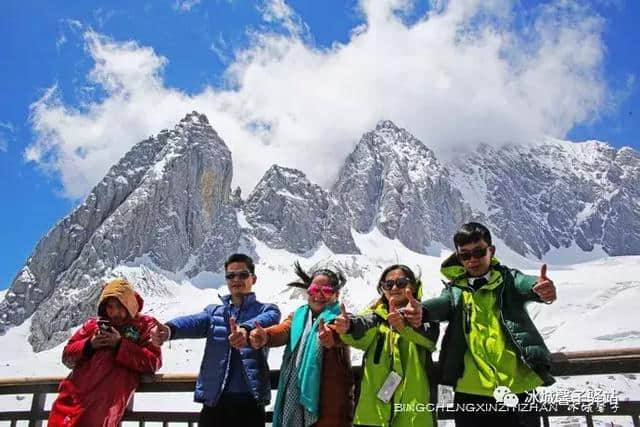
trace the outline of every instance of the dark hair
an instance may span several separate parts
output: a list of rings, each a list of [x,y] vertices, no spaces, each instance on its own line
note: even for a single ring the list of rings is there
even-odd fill
[[[461,246],[471,243],[478,242],[484,240],[490,247],[492,244],[491,234],[487,227],[477,222],[470,222],[461,226],[459,230],[454,235],[453,239],[456,250]]]
[[[255,274],[255,267],[254,262],[251,257],[245,254],[237,253],[230,255],[224,264],[225,272],[229,264],[236,262],[240,262],[245,264],[252,275]]]
[[[383,303],[388,306],[388,302],[382,290],[382,282],[385,281],[385,277],[393,270],[401,270],[405,275],[405,277],[409,278],[413,284],[412,288],[415,298],[417,295],[417,291],[421,284],[420,277],[416,277],[415,273],[407,266],[402,264],[394,264],[384,269],[381,275],[377,285],[377,291],[381,296],[372,306],[372,307],[377,305]]]
[[[294,264],[294,270],[296,275],[300,278],[301,282],[296,281],[288,284],[288,286],[292,286],[307,289],[312,282],[314,278],[320,275],[323,275],[328,277],[330,285],[334,291],[337,291],[344,286],[347,280],[343,272],[339,270],[336,272],[326,268],[316,270],[309,274],[303,269],[297,260]]]

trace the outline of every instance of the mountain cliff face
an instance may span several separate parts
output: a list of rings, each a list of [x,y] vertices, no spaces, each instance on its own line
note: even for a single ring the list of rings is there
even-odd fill
[[[539,258],[553,248],[577,246],[584,251],[591,251],[598,244],[610,255],[630,255],[640,253],[640,154],[629,148],[615,149],[601,142],[570,143],[563,141],[549,141],[545,144],[531,147],[511,146],[499,149],[483,146],[466,160],[463,166],[449,169],[454,170],[454,181],[468,200],[475,201],[474,211],[487,219],[487,223],[506,244],[520,254],[531,254]]]
[[[253,227],[254,234],[259,240],[263,241],[273,248],[281,248],[293,253],[302,254],[314,249],[322,237],[328,204],[328,193],[318,186],[309,182],[304,174],[298,170],[285,168],[274,165],[266,173],[249,196],[244,206],[244,210],[247,220]]]
[[[396,239],[414,252],[427,253],[431,247],[451,246],[451,236],[460,224],[472,220],[484,221],[505,244],[519,254],[540,257],[554,248],[577,246],[585,252],[601,246],[610,256],[640,254],[640,154],[628,148],[616,150],[600,142],[576,143],[553,140],[538,145],[495,147],[485,145],[455,161],[443,162],[421,141],[389,121],[380,122],[374,130],[364,134],[344,163],[334,186],[326,190],[308,180],[302,171],[273,165],[244,201],[239,190],[231,191],[232,171],[231,152],[203,116],[193,111],[172,130],[136,144],[106,175],[84,202],[45,235],[10,286],[0,306],[0,333],[32,316],[30,341],[35,351],[50,348],[68,337],[69,330],[94,313],[102,284],[120,266],[152,265],[157,269],[190,278],[205,272],[219,272],[227,255],[239,250],[253,254],[255,240],[299,256],[308,256],[323,245],[336,254],[359,254],[352,232],[367,233],[376,228],[387,238]]]
[[[433,243],[443,243],[449,246],[450,237],[460,224],[472,217],[472,212],[457,189],[452,186],[448,169],[437,160],[433,152],[408,132],[397,127],[390,121],[379,122],[375,130],[364,135],[351,155],[347,158],[332,192],[338,203],[345,210],[353,228],[359,232],[366,232],[375,227],[391,239],[398,238],[408,249],[424,254]]]
[[[242,237],[235,213],[230,204],[230,188],[232,173],[231,153],[209,124],[206,117],[194,113],[188,115],[171,131],[161,132],[157,137],[138,144],[123,158],[93,190],[85,202],[53,228],[39,244],[34,253],[15,280],[0,307],[3,314],[0,324],[2,328],[19,323],[33,314],[30,341],[36,351],[53,346],[66,337],[66,331],[93,313],[104,280],[117,265],[137,262],[144,257],[160,268],[174,272],[185,270],[187,275],[194,275],[203,270],[218,270],[229,250],[237,248]]]

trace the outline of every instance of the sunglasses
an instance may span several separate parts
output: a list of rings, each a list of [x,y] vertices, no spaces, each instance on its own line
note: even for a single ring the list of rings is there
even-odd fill
[[[406,287],[408,285],[412,283],[411,279],[404,277],[405,278],[401,278],[394,280],[390,280],[382,281],[381,283],[381,287],[385,290],[391,290],[394,286],[395,285],[398,289],[402,289]]]
[[[311,296],[315,298],[321,295],[326,298],[327,298],[331,297],[334,293],[334,289],[332,287],[328,286],[322,286],[312,285],[307,289],[307,293]]]
[[[251,275],[252,274],[248,271],[242,271],[238,272],[229,272],[225,274],[226,281],[227,280],[234,280],[236,277],[242,280],[244,280],[248,279]]]
[[[463,261],[467,261],[471,259],[472,258],[481,258],[485,256],[490,246],[488,246],[481,248],[477,248],[471,251],[457,252],[457,255],[459,259]]]

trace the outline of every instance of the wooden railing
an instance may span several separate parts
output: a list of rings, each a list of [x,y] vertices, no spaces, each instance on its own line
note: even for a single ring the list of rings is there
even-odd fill
[[[627,349],[557,353],[553,354],[552,374],[559,377],[617,374],[640,374],[640,348],[629,348]],[[40,427],[43,420],[47,420],[49,411],[45,410],[46,393],[56,393],[61,377],[38,377],[34,378],[18,378],[0,379],[0,395],[33,395],[30,410],[17,411],[13,410],[0,412],[0,421],[10,421],[11,427],[17,426],[17,421],[29,421],[29,427]],[[564,416],[580,416],[585,418],[588,426],[593,426],[593,416],[616,416],[632,418],[634,426],[640,427],[640,401],[619,400],[617,410],[610,407],[596,413],[575,412],[562,407],[540,414],[544,425],[549,427],[549,417]],[[160,374],[142,378],[141,384],[136,393],[193,392],[195,384],[196,376],[192,374]],[[127,410],[123,421],[136,421],[141,427],[147,422],[162,422],[165,427],[170,422],[186,422],[190,427],[197,425],[198,412],[182,412],[157,410],[151,411],[143,411]],[[277,389],[279,371],[271,371],[271,389]],[[438,410],[439,419],[453,419],[453,412]],[[361,375],[361,368],[353,368],[357,383]],[[266,415],[271,420],[272,412]]]

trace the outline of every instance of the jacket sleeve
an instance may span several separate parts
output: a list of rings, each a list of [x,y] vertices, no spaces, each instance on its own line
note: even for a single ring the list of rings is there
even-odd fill
[[[268,347],[278,347],[288,344],[293,314],[290,314],[282,323],[266,328],[266,331],[269,337],[269,340],[267,344]]]
[[[378,333],[378,318],[373,312],[366,312],[360,315],[350,315],[351,326],[347,334],[340,334],[341,340],[346,344],[358,349],[365,350],[371,345]]]
[[[436,322],[449,320],[452,312],[451,297],[451,292],[449,288],[445,288],[442,292],[440,296],[422,301],[423,311],[423,322]]]
[[[513,269],[509,271],[513,277],[514,283],[514,287],[518,295],[522,297],[524,301],[542,302],[538,295],[533,291],[533,288],[538,281],[538,277],[524,274],[518,270]]]
[[[265,304],[260,313],[256,316],[238,325],[239,327],[243,327],[249,332],[254,328],[255,322],[259,322],[261,326],[265,328],[270,326],[277,325],[281,318],[281,314],[279,308],[274,304]]]
[[[204,311],[196,314],[179,317],[171,320],[166,323],[171,330],[171,334],[170,339],[206,338],[210,325],[211,317],[210,311],[216,308],[214,306],[207,306]]]
[[[125,338],[121,339],[119,347],[116,353],[116,362],[136,372],[151,374],[158,370],[162,366],[161,349],[150,343],[150,333],[153,323],[147,321],[144,332],[139,340],[141,344],[135,343]]]
[[[92,319],[83,324],[83,326],[75,332],[63,349],[62,358],[62,363],[70,369],[74,369],[79,362],[90,357],[93,352],[86,347],[91,348],[89,342],[91,338],[94,334],[97,328],[96,320]]]
[[[431,352],[435,351],[437,337],[437,333],[435,342],[430,338],[429,329],[424,327],[427,324],[423,324],[420,328],[413,328],[409,326],[404,327],[402,330],[398,331],[399,335],[409,341],[414,343],[419,346],[424,347]],[[435,326],[439,331],[439,327],[436,323]]]

